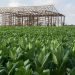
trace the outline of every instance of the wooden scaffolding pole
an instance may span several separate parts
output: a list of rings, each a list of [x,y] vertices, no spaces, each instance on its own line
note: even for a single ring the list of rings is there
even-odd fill
[[[5,22],[5,13],[2,13],[2,25],[6,25]]]
[[[62,16],[60,16],[60,23],[62,27]]]
[[[58,27],[59,25],[59,15],[58,17]]]
[[[65,15],[63,18],[63,27],[65,24]]]
[[[49,16],[47,17],[48,19],[48,25],[46,26],[49,26]]]
[[[52,15],[51,17],[51,27],[52,25]]]
[[[38,15],[37,17],[37,27],[38,25]]]
[[[23,25],[24,19],[22,15],[22,27]]]

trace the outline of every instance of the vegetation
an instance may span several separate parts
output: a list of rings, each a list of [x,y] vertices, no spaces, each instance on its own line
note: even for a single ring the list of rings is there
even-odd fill
[[[75,75],[75,27],[68,27],[64,26],[66,27],[0,27],[0,75]]]

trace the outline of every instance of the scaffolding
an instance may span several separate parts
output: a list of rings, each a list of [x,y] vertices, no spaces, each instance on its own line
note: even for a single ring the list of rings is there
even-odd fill
[[[28,6],[14,7],[0,7],[0,25],[10,25],[11,26],[12,25],[17,26],[15,25],[24,26],[41,26],[39,25],[44,26],[44,25],[47,26],[61,26],[65,24],[65,16],[57,11],[55,7],[52,5],[47,5],[43,6]]]

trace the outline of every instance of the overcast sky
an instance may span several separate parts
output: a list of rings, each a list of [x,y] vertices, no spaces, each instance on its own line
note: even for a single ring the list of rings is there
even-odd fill
[[[66,16],[66,24],[75,24],[75,0],[0,0],[0,6],[23,6],[23,5],[27,6],[31,5],[29,6],[34,5],[51,5],[51,4],[55,5],[55,6],[59,12],[60,12]]]

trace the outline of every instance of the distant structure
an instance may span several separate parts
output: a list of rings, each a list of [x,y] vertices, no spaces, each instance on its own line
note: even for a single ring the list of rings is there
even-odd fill
[[[41,26],[39,25],[45,26],[43,25],[50,26],[61,26],[65,24],[65,16],[57,11],[55,7],[52,5],[47,5],[43,6],[29,6],[15,7],[0,7],[0,25],[12,25],[17,26],[15,25],[23,26],[21,25],[26,26]]]

